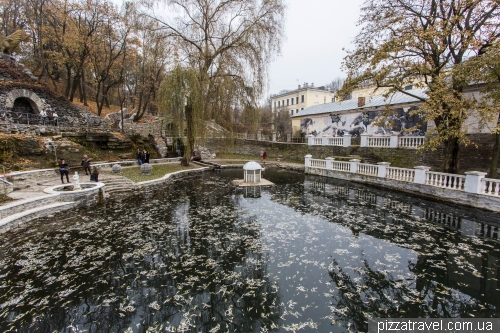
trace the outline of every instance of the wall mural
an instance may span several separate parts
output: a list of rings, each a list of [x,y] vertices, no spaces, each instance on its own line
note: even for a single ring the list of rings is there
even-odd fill
[[[384,111],[381,110],[377,111],[371,111],[343,114],[337,114],[333,113],[329,115],[309,118],[305,118],[301,120],[301,130],[308,135],[319,136],[342,136],[349,133],[352,136],[358,136],[366,131],[369,135],[388,135],[394,132],[400,132],[408,128],[418,125],[418,131],[414,133],[407,133],[404,135],[423,135],[427,130],[427,126],[426,122],[422,121],[420,115],[410,115],[410,111],[419,107],[413,107],[405,111],[402,107],[394,110],[398,113],[393,115],[386,121],[384,126],[377,126],[373,125],[373,120]]]

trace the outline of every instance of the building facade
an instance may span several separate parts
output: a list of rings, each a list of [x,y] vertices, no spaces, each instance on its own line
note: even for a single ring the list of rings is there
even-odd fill
[[[274,115],[279,111],[287,111],[290,115],[290,116],[298,114],[300,111],[312,106],[334,102],[335,92],[333,92],[324,87],[314,87],[314,84],[303,83],[303,85],[299,85],[297,89],[280,93],[281,94],[271,95],[271,108]]]
[[[422,135],[435,126],[433,122],[424,122],[418,114],[412,114],[412,110],[419,109],[423,103],[421,100],[400,92],[396,92],[386,98],[382,95],[362,96],[362,94],[369,92],[360,90],[352,94],[357,97],[343,101],[311,106],[292,116],[292,126],[293,132],[300,131],[308,136],[341,136],[345,134],[357,136],[365,132],[370,135],[385,135],[410,129],[415,128],[414,134],[406,131],[405,135],[417,134]],[[476,133],[491,133],[496,123],[492,121],[484,121],[472,111],[464,124],[464,131],[469,134]],[[382,124],[377,123],[376,119],[387,107],[393,110],[393,114]],[[480,99],[479,87],[471,87],[463,92],[466,97]],[[426,88],[414,89],[409,85],[408,92],[423,99],[427,98]]]

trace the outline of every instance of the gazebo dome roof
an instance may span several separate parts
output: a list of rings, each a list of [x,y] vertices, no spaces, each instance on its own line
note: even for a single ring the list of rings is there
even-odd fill
[[[251,162],[247,162],[243,167],[244,170],[251,171],[258,170],[262,170],[262,168],[260,164],[254,161],[249,161]]]

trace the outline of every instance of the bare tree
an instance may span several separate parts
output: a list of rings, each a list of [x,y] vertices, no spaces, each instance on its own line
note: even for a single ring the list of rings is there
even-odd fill
[[[232,95],[234,106],[237,101],[241,105],[255,105],[263,89],[268,65],[273,56],[280,51],[284,22],[285,5],[282,0],[240,0],[236,1],[218,0],[209,1],[201,0],[166,0],[167,10],[161,10],[157,7],[165,2],[145,1],[141,14],[158,22],[160,29],[175,39],[175,44],[178,48],[175,55],[177,64],[195,70],[198,84],[203,94],[202,104],[196,107],[200,109],[187,108],[185,112],[194,112],[194,115],[185,114],[186,118],[193,117],[195,123],[219,117],[219,107],[222,101],[227,104],[227,95]],[[171,16],[159,16],[163,13],[175,13]],[[195,143],[191,142],[187,145],[193,147]]]

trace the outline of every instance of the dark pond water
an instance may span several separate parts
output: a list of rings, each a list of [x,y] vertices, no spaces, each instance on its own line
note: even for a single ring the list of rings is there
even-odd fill
[[[63,213],[35,221],[0,236],[0,331],[9,332],[362,332],[367,330],[367,317],[500,317],[498,215],[452,206],[351,183],[274,170],[267,170],[267,178],[275,183],[275,187],[237,189],[228,184],[232,178],[242,178],[242,171],[211,172],[137,195],[89,209]]]

